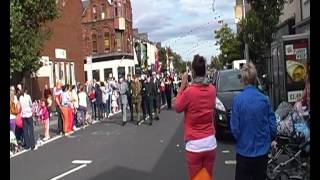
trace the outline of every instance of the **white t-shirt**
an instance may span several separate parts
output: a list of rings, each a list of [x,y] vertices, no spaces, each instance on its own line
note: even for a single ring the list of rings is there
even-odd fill
[[[202,152],[214,150],[217,146],[217,144],[216,139],[214,135],[212,135],[201,139],[195,140],[191,140],[186,143],[186,150],[192,152]]]
[[[31,97],[27,94],[23,94],[25,95],[21,95],[19,99],[21,107],[21,117],[25,118],[29,118],[32,117],[32,104]]]
[[[81,92],[78,94],[79,100],[79,106],[87,107],[87,94],[85,92]]]

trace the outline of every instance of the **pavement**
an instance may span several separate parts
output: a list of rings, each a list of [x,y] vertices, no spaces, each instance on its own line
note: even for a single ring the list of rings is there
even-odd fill
[[[154,121],[152,126],[145,124],[137,126],[130,122],[124,127],[121,126],[121,113],[110,118],[77,131],[69,137],[64,137],[58,138],[40,147],[35,151],[27,151],[20,155],[10,159],[10,179],[15,180],[24,180],[26,179],[39,180],[49,179],[54,180],[60,179],[73,180],[125,180],[129,179],[136,180],[167,180],[188,179],[187,172],[187,166],[184,154],[184,145],[182,127],[183,123],[182,119],[183,115],[167,110],[162,110],[160,116],[160,121]],[[218,139],[218,143],[216,159],[214,171],[214,179],[233,180],[235,171],[235,151],[234,142],[226,135],[222,139]],[[52,128],[57,128],[53,124]]]

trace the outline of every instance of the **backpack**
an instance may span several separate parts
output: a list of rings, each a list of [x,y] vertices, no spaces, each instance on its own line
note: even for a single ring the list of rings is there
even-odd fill
[[[18,109],[16,105],[13,101],[10,101],[10,114],[17,115],[19,113],[18,110]]]

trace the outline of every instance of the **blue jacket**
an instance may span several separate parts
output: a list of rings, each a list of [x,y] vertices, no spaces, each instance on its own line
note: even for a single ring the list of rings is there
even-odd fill
[[[234,96],[231,114],[230,125],[231,131],[233,135],[236,140],[236,149],[237,153],[243,156],[250,157],[255,157],[267,154],[269,150],[271,144],[271,140],[276,136],[276,119],[274,113],[267,97],[261,93],[253,86],[247,86],[240,94],[235,97]]]

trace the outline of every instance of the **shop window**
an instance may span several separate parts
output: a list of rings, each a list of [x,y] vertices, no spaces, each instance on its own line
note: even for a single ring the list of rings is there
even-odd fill
[[[93,53],[97,53],[97,36],[98,35],[94,34],[92,36],[92,51]]]
[[[96,81],[100,81],[100,71],[98,70],[93,70],[92,73],[93,80],[94,78]]]
[[[109,32],[105,32],[104,35],[104,45],[105,51],[110,51],[110,33]]]

